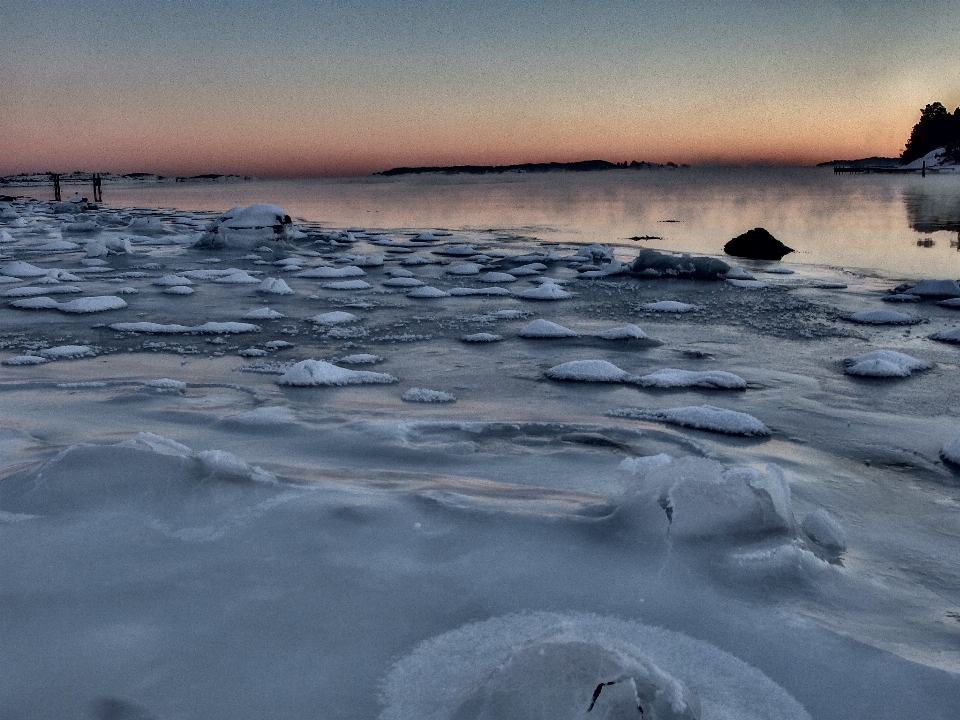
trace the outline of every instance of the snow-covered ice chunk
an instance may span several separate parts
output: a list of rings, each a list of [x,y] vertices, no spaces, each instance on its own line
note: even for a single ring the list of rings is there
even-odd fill
[[[752,468],[724,465],[714,460],[687,456],[674,461],[664,454],[636,466],[623,468],[635,479],[613,500],[626,515],[644,515],[656,505],[664,512],[671,535],[686,538],[759,536],[774,533],[792,537],[795,531],[790,488],[780,467],[771,463],[762,472]]]
[[[741,266],[732,267],[732,268],[722,275],[724,278],[730,280],[755,280],[754,276]]]
[[[382,285],[387,287],[410,288],[415,288],[424,286],[423,281],[412,277],[393,277],[386,280],[382,281]]]
[[[109,311],[127,308],[127,303],[122,298],[115,296],[96,296],[79,298],[66,302],[61,303],[45,296],[17,300],[10,303],[11,307],[34,310],[47,309],[52,309],[71,314],[83,314]]]
[[[291,295],[295,293],[283,279],[266,277],[259,285],[256,291],[260,293],[280,295]]]
[[[242,357],[264,357],[268,355],[268,353],[265,349],[253,347],[249,347],[239,352],[238,355]]]
[[[24,286],[10,289],[2,293],[2,296],[8,298],[15,298],[34,297],[43,295],[60,294],[74,294],[82,292],[81,288],[73,285],[56,284],[58,285],[30,286]]]
[[[694,371],[666,368],[640,377],[635,380],[636,384],[646,387],[668,388],[681,388],[696,387],[718,389],[730,389],[741,390],[746,389],[747,383],[742,377],[725,371]]]
[[[356,278],[365,276],[366,272],[353,264],[339,268],[324,266],[319,266],[298,272],[293,276],[298,278],[319,279],[337,279]]]
[[[336,363],[343,364],[373,364],[381,362],[385,359],[384,358],[375,354],[365,353],[358,353],[345,356],[338,359]]]
[[[810,720],[810,716],[792,696],[760,671],[716,647],[680,633],[605,616],[575,613],[524,612],[469,624],[425,641],[393,666],[381,687],[385,708],[379,720],[471,720],[511,718],[530,720],[569,720],[584,718],[657,718],[661,720],[687,720],[711,718],[765,720]]]
[[[284,314],[266,307],[262,307],[248,312],[242,316],[243,319],[262,320],[272,320],[284,318]]]
[[[586,382],[603,382],[612,383],[623,382],[634,377],[625,371],[608,361],[596,359],[570,361],[547,369],[544,374],[549,378],[555,380]]]
[[[220,450],[209,450],[196,453],[195,457],[203,471],[207,473],[208,478],[234,481],[239,479],[257,482],[274,484],[278,481],[275,476],[263,470],[259,467],[250,465],[232,453]]]
[[[164,287],[181,286],[189,286],[194,284],[193,280],[187,277],[181,275],[169,274],[170,275],[165,275],[153,281],[153,285]]]
[[[558,284],[554,282],[544,282],[537,287],[524,290],[517,293],[516,296],[522,299],[544,301],[555,301],[567,299],[573,296],[572,293],[566,291]]]
[[[161,218],[151,217],[137,217],[132,219],[130,223],[124,229],[132,234],[144,236],[160,236],[170,234],[172,231],[162,224]]]
[[[401,399],[406,402],[419,403],[451,403],[456,401],[456,397],[446,392],[422,388],[415,387],[409,389],[402,394]]]
[[[749,414],[708,405],[702,405],[656,410],[640,408],[625,408],[609,411],[610,416],[663,422],[723,434],[764,437],[771,435],[770,431],[761,421]]]
[[[328,362],[309,359],[297,363],[288,370],[275,382],[279,385],[296,386],[339,386],[357,384],[385,384],[398,382],[397,378],[387,374],[367,371],[356,371],[338,367]]]
[[[356,322],[359,318],[355,315],[351,313],[343,311],[333,311],[312,316],[306,320],[315,324],[330,325],[350,323]]]
[[[223,284],[261,284],[261,280],[251,275],[247,271],[241,270],[235,270],[227,274],[223,275],[214,279],[213,282]]]
[[[53,241],[36,246],[31,248],[31,250],[39,252],[71,252],[80,248],[80,245],[72,242],[60,240],[61,241]]]
[[[144,383],[148,387],[154,389],[160,392],[182,392],[186,390],[187,386],[185,382],[169,378],[160,378]]]
[[[465,263],[452,266],[446,270],[447,274],[462,276],[480,275],[479,274],[482,268],[479,264],[473,263]]]
[[[506,296],[510,294],[508,289],[494,286],[485,288],[468,288],[464,287],[452,288],[448,291],[450,296]]]
[[[938,302],[937,305],[944,307],[953,308],[960,308],[960,298],[952,298],[944,300]]]
[[[184,285],[178,285],[174,286],[166,287],[161,291],[166,294],[173,295],[188,296],[194,294],[195,290],[191,287]]]
[[[639,305],[640,309],[653,312],[684,313],[697,310],[698,306],[691,304],[684,303],[676,301],[659,301]]]
[[[517,277],[509,273],[501,272],[486,272],[478,278],[480,282],[489,283],[508,283],[517,281]]]
[[[37,355],[21,355],[8,358],[3,360],[2,364],[8,366],[28,366],[42,364],[50,361],[48,359]]]
[[[942,446],[940,453],[941,458],[960,467],[960,432],[956,436]]]
[[[385,257],[382,253],[369,256],[365,255],[360,255],[349,253],[345,253],[337,259],[341,261],[347,262],[356,267],[380,267],[384,265]]]
[[[209,322],[196,326],[186,326],[178,324],[162,324],[145,321],[141,322],[126,322],[110,324],[109,328],[116,331],[155,334],[231,334],[253,332],[257,332],[261,330],[260,326],[248,323],[230,322]]]
[[[510,274],[516,277],[523,277],[537,275],[548,268],[544,263],[528,263],[510,269]]]
[[[831,551],[842,552],[846,549],[846,534],[843,528],[832,515],[822,508],[807,514],[800,525],[804,533],[816,544]]]
[[[936,333],[930,336],[932,339],[944,342],[956,343],[960,343],[960,327],[949,330]]]
[[[226,212],[208,228],[198,241],[198,246],[217,248],[230,247],[251,249],[260,245],[265,241],[285,241],[297,237],[298,231],[294,228],[291,218],[280,207],[267,203],[259,203],[246,207],[234,207]]]
[[[632,323],[624,326],[609,329],[598,333],[597,337],[607,340],[620,340],[643,339],[648,339],[647,334],[640,328]]]
[[[467,343],[490,343],[502,341],[503,337],[497,334],[482,332],[478,333],[475,333],[462,336],[460,340]]]
[[[911,324],[915,324],[921,322],[921,318],[913,315],[887,310],[873,310],[857,312],[847,315],[847,319],[860,324],[894,324],[898,325]]]
[[[901,293],[899,294],[887,295],[881,298],[881,301],[893,303],[918,303],[922,300],[921,296],[907,293]]]
[[[48,275],[51,271],[31,264],[24,261],[13,261],[0,265],[0,274],[23,278],[41,277]]]
[[[726,278],[727,283],[735,287],[745,289],[765,289],[771,286],[767,283],[753,279],[746,279]]]
[[[434,254],[447,256],[460,257],[468,257],[476,255],[480,253],[470,245],[459,244],[461,245],[450,245],[433,251]]]
[[[351,291],[368,289],[372,287],[371,284],[363,280],[345,280],[341,281],[333,281],[321,283],[321,287],[325,289]]]
[[[424,285],[406,293],[406,297],[417,299],[430,299],[450,297],[450,294],[433,286]]]
[[[956,280],[950,279],[923,279],[915,285],[907,290],[908,293],[923,297],[940,298],[960,298],[960,285]]]
[[[556,323],[543,319],[538,319],[531,322],[519,331],[518,335],[523,338],[534,339],[543,339],[566,338],[580,337],[580,334],[570,329]]]
[[[72,359],[88,357],[92,357],[96,355],[96,351],[91,346],[85,345],[63,345],[49,348],[39,351],[39,355],[47,359],[55,360],[64,359]]]
[[[438,260],[427,258],[415,254],[402,258],[399,263],[404,266],[416,266],[437,264]]]
[[[899,352],[887,350],[875,350],[843,361],[846,373],[851,375],[867,377],[908,377],[912,372],[931,369],[933,365]]]

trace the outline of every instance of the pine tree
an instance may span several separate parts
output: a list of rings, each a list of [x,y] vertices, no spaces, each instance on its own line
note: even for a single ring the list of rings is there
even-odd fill
[[[921,113],[921,117],[918,123],[914,126],[901,157],[902,163],[908,163],[923,156],[937,148],[946,146],[948,154],[952,156],[960,156],[960,106],[951,114],[939,101],[925,106]]]

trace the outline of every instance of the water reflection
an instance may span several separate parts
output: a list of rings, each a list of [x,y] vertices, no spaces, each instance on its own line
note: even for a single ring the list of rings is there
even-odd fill
[[[945,182],[939,178],[932,178],[935,182],[925,187],[910,188],[904,194],[903,201],[906,208],[909,223],[911,228],[920,233],[933,233],[939,231],[947,231],[960,233],[960,182]]]

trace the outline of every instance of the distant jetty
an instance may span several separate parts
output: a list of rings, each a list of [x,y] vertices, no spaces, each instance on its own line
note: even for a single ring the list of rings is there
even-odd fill
[[[216,174],[205,174],[187,177],[168,178],[154,173],[138,172],[123,174],[105,173],[98,173],[85,171],[76,171],[68,173],[55,173],[51,172],[31,173],[23,173],[7,176],[0,176],[0,186],[37,186],[50,185],[56,176],[62,184],[89,184],[91,178],[95,175],[101,178],[102,184],[158,184],[172,182],[217,182],[221,183],[251,181],[253,177],[247,176]]]
[[[603,160],[588,160],[573,162],[525,163],[521,164],[488,166],[484,165],[436,166],[408,167],[397,167],[374,174],[381,176],[390,176],[433,173],[440,174],[470,174],[477,175],[515,172],[520,173],[542,173],[562,171],[575,172],[589,172],[619,169],[636,169],[683,168],[690,167],[670,162],[662,164],[639,161],[616,163]]]

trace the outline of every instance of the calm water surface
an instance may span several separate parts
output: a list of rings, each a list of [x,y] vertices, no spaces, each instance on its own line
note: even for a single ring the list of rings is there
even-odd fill
[[[695,169],[677,170],[618,170],[590,173],[511,174],[479,176],[441,175],[221,183],[176,183],[148,186],[105,186],[106,204],[221,211],[233,206],[265,201],[280,205],[293,216],[332,227],[492,230],[566,243],[600,243],[721,255],[724,242],[748,229],[762,225],[795,250],[785,261],[873,270],[892,277],[960,277],[960,255],[956,245],[960,224],[960,175],[898,176],[887,175],[837,176],[828,168]]]

